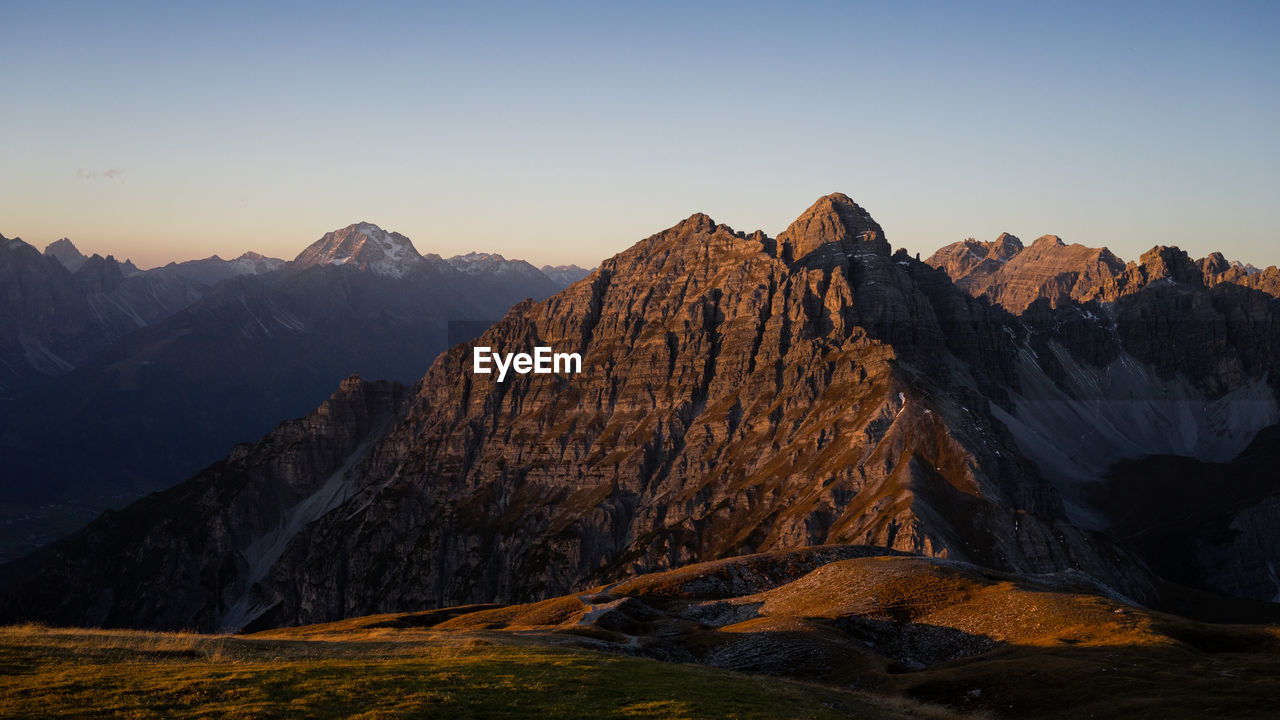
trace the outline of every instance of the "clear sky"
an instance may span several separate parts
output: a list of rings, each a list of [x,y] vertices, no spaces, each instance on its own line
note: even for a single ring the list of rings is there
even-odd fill
[[[39,245],[67,235],[85,251],[133,257],[141,266],[252,249],[288,258],[329,230],[364,219],[408,235],[422,252],[493,251],[533,261],[590,265],[700,210],[738,229],[776,234],[821,194],[845,191],[878,218],[892,244],[925,253],[966,236],[989,240],[1006,229],[1028,241],[1048,232],[1132,259],[1154,244],[1177,244],[1197,257],[1216,249],[1254,264],[1280,264],[1280,2],[746,3],[419,3],[49,2],[0,0],[0,233]]]

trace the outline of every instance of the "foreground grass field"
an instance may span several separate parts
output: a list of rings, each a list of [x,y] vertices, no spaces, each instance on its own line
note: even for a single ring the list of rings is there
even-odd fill
[[[854,718],[955,717],[940,709],[775,679],[743,675],[706,668],[522,643],[519,638],[475,633],[372,631],[340,639],[283,639],[144,632],[53,629],[36,626],[0,627],[0,717],[252,718],[256,717],[375,718]]]

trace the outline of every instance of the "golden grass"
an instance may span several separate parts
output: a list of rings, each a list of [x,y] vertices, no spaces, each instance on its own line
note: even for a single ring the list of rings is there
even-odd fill
[[[0,628],[0,717],[250,718],[255,717],[379,718],[418,717],[463,718],[868,718],[955,717],[947,711],[917,703],[888,702],[858,694],[789,681],[746,676],[712,669],[521,643],[518,638],[478,633],[380,630],[332,635],[330,639],[291,639],[125,631],[58,629],[27,625]]]

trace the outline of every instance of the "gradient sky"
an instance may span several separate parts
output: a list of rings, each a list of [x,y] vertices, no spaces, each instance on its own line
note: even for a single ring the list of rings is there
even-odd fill
[[[1280,3],[697,3],[467,4],[467,8],[417,3],[73,3],[0,1],[0,232],[40,246],[67,235],[85,251],[133,258],[142,266],[251,249],[288,259],[327,231],[364,219],[408,235],[422,252],[493,251],[533,261],[590,265],[700,210],[740,230],[778,233],[819,195],[843,190],[872,212],[894,245],[925,253],[966,236],[989,240],[1006,229],[1027,241],[1047,232],[1132,259],[1154,244],[1178,244],[1196,257],[1215,250],[1258,265],[1280,262]]]

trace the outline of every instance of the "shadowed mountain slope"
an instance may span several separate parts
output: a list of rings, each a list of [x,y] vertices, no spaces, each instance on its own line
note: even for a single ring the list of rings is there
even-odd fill
[[[130,263],[119,264],[112,256],[85,257],[66,238],[50,245],[44,254],[22,240],[0,237],[0,403],[44,385],[49,379],[70,371],[127,334],[176,313],[208,292],[209,285],[195,279],[161,271],[141,273]]]
[[[341,379],[351,374],[413,382],[447,346],[451,320],[486,327],[520,300],[549,296],[558,287],[526,262],[506,261],[466,274],[436,255],[420,256],[406,238],[364,222],[325,235],[287,266],[271,271],[273,262],[248,256],[229,262],[207,260],[173,265],[123,280],[125,284],[159,272],[169,279],[189,276],[215,279],[237,263],[245,265],[187,307],[120,338],[60,377],[0,406],[0,454],[6,459],[0,475],[0,498],[19,518],[47,516],[67,507],[69,530],[84,524],[83,511],[119,506],[140,494],[172,485],[226,454],[235,443],[261,436],[284,418],[301,416],[325,399]],[[23,534],[0,543],[0,558],[32,549],[50,536]],[[60,515],[30,532],[58,534]],[[81,279],[100,259],[88,258],[74,278]],[[509,265],[528,272],[512,275]]]

